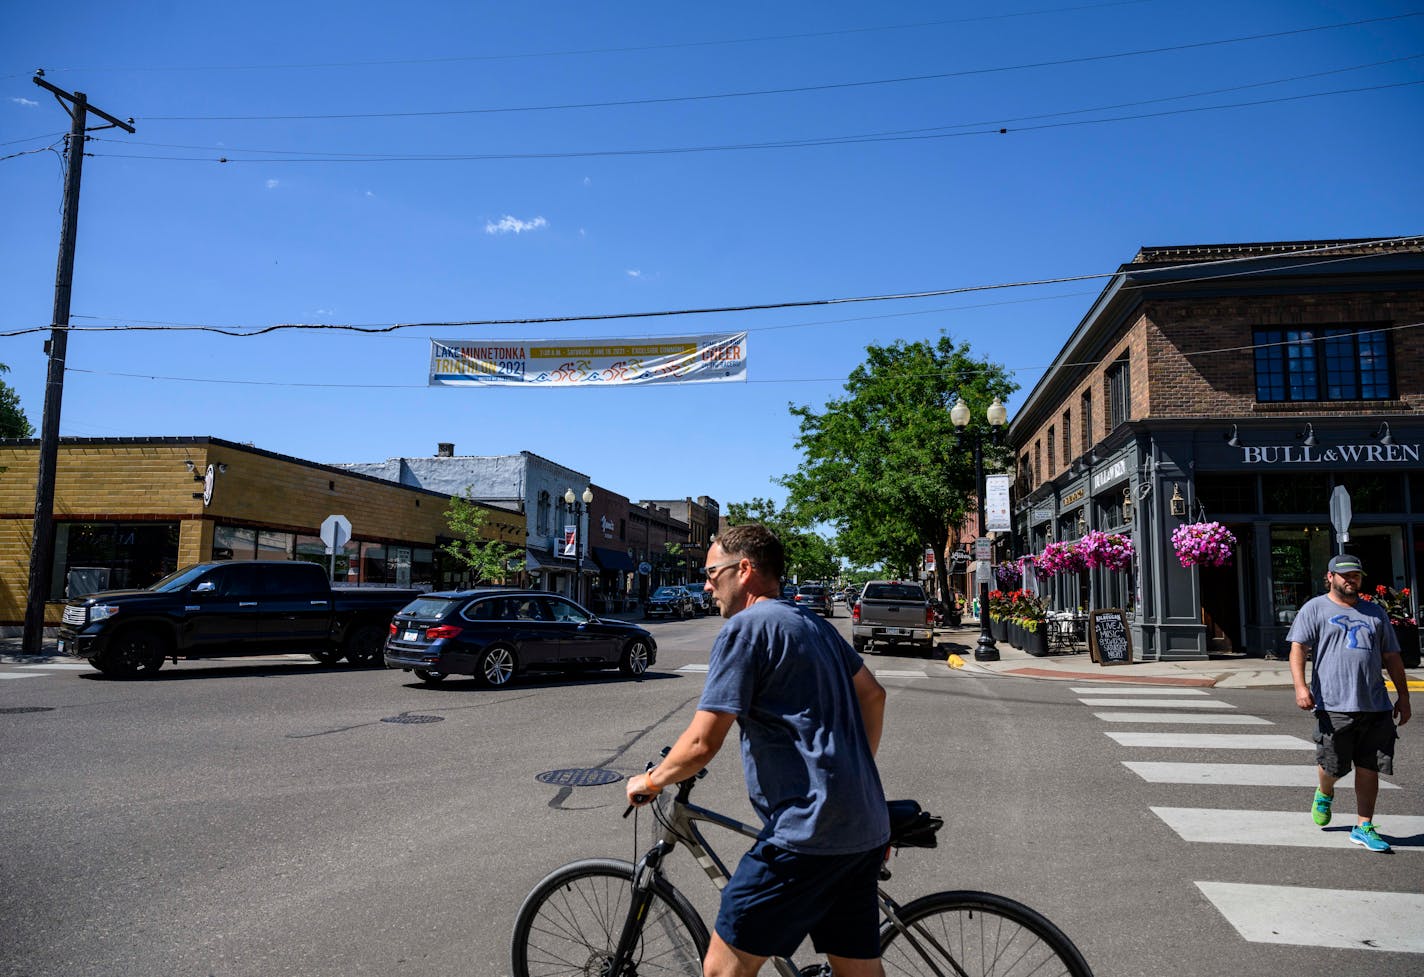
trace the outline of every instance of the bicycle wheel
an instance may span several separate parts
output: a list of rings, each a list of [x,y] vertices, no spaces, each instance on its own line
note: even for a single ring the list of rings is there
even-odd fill
[[[624,860],[588,859],[568,864],[548,875],[530,893],[518,912],[512,938],[511,959],[513,977],[562,977],[567,974],[588,977],[623,977],[607,973],[630,907],[634,867]],[[638,976],[674,975],[700,977],[709,937],[701,919],[682,894],[661,878],[655,881],[653,894],[631,962]]]
[[[900,908],[898,915],[906,931],[887,921],[882,925],[881,944],[883,963],[887,977],[928,977],[939,975],[1014,977],[1018,975],[1092,977],[1091,971],[1078,949],[1056,926],[1039,913],[1011,899],[983,892],[957,891],[926,895]]]

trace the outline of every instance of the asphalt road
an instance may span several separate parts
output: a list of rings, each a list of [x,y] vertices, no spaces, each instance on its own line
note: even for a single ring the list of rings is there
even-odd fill
[[[652,623],[660,647],[658,665],[640,682],[604,675],[526,680],[496,693],[459,679],[428,689],[403,672],[322,667],[293,658],[170,664],[149,681],[109,681],[79,670],[29,670],[35,677],[0,682],[0,974],[48,977],[187,975],[504,975],[512,920],[522,898],[543,874],[566,861],[595,854],[629,858],[652,837],[650,818],[622,820],[622,785],[558,788],[534,780],[544,770],[598,767],[631,776],[680,732],[694,708],[718,619]],[[1424,861],[1417,847],[1378,857],[1351,846],[1321,848],[1229,843],[1261,811],[1308,811],[1309,789],[1151,783],[1123,764],[1131,760],[1305,763],[1309,755],[1265,750],[1260,756],[1216,749],[1153,751],[1121,745],[1072,684],[952,672],[938,659],[873,655],[867,659],[891,693],[880,762],[889,794],[915,798],[948,821],[938,850],[907,850],[894,859],[891,890],[900,899],[939,889],[982,889],[1018,897],[1061,925],[1100,975],[1413,975],[1424,963],[1420,954],[1249,942],[1204,895],[1199,881],[1419,893]],[[1307,736],[1306,723],[1283,690],[1237,690],[1212,693],[1222,708],[1275,723],[1270,732]],[[735,749],[725,749],[698,790],[698,801],[750,821]],[[1152,809],[1217,808],[1220,838],[1187,841]],[[670,874],[709,919],[717,893],[681,852]],[[1417,789],[1384,791],[1379,816],[1424,814]],[[1405,738],[1393,782],[1418,785],[1422,761]]]

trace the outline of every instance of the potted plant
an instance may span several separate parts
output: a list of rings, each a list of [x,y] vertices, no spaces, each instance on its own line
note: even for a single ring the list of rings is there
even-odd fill
[[[1181,567],[1203,566],[1222,567],[1231,562],[1237,541],[1233,534],[1218,522],[1185,523],[1173,531],[1171,540]]]
[[[1062,542],[1048,543],[1044,551],[1034,561],[1039,573],[1046,576],[1052,576],[1062,573],[1078,573],[1088,568],[1087,560],[1078,543]]]
[[[1405,667],[1416,668],[1420,666],[1421,656],[1417,618],[1412,606],[1412,596],[1409,587],[1397,590],[1382,584],[1376,586],[1373,593],[1361,592],[1361,598],[1377,604],[1386,611],[1398,639]]]
[[[1019,590],[1015,601],[1016,617],[1020,628],[1021,648],[1029,654],[1042,657],[1048,653],[1046,599],[1025,590]]]
[[[1078,550],[1082,554],[1087,566],[1091,568],[1101,567],[1114,571],[1122,571],[1128,568],[1134,556],[1134,548],[1131,540],[1123,535],[1095,530],[1084,535],[1078,543]]]

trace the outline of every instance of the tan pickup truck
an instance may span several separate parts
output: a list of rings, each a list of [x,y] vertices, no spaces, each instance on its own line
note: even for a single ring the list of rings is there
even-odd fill
[[[857,652],[864,652],[873,644],[911,644],[925,651],[933,650],[933,612],[924,590],[918,583],[882,580],[867,582],[852,610],[852,643]]]

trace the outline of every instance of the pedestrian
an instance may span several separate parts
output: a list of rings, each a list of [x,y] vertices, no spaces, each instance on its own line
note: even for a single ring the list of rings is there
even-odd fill
[[[1409,691],[1397,637],[1385,611],[1372,602],[1359,600],[1365,570],[1356,557],[1340,555],[1330,559],[1326,576],[1327,592],[1306,602],[1297,614],[1287,636],[1296,702],[1302,710],[1314,710],[1318,785],[1311,810],[1315,823],[1322,827],[1330,823],[1336,783],[1355,767],[1356,824],[1349,839],[1373,852],[1390,852],[1391,846],[1380,836],[1373,820],[1381,773],[1392,775],[1396,730],[1410,719]],[[1392,707],[1381,672],[1387,670],[1397,693]],[[1306,684],[1306,651],[1314,648],[1311,680]]]
[[[770,956],[790,956],[807,935],[827,958],[836,977],[884,977],[879,958],[877,882],[889,836],[887,807],[874,757],[881,737],[886,694],[859,656],[826,620],[778,599],[785,554],[780,540],[762,525],[736,525],[719,535],[708,550],[705,580],[726,620],[712,648],[706,682],[694,717],[665,758],[652,770],[627,781],[628,800],[636,804],[700,771],[717,754],[734,720],[738,724],[746,789],[764,827],[725,888],[704,966],[705,977],[752,977]]]

